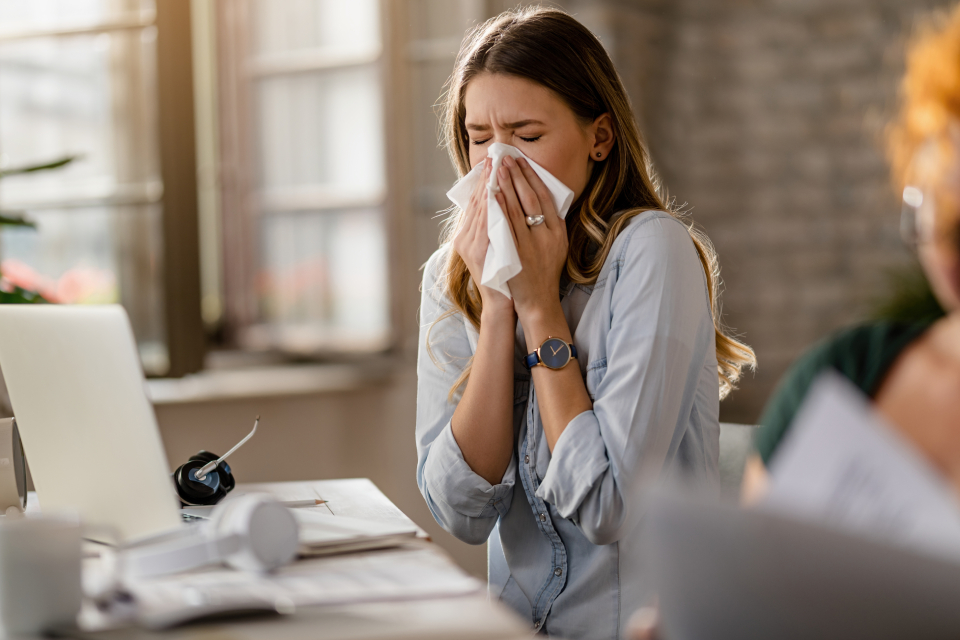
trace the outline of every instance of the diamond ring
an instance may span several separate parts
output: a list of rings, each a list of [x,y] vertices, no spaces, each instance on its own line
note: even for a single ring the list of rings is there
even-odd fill
[[[543,215],[538,215],[536,216],[526,216],[526,224],[531,227],[543,224],[545,219]]]

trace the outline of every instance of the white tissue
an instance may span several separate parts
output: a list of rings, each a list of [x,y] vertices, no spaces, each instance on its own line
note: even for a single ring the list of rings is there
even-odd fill
[[[559,180],[516,148],[502,143],[492,143],[488,149],[488,157],[492,158],[492,169],[487,189],[487,224],[489,243],[480,284],[494,289],[512,299],[507,282],[521,272],[522,268],[510,228],[510,224],[495,197],[495,191],[490,188],[497,186],[497,175],[504,156],[508,155],[514,158],[524,157],[549,190],[560,219],[564,219],[572,203],[574,193]],[[483,163],[478,163],[471,171],[457,182],[447,193],[447,197],[463,210],[467,207],[477,182],[482,177]]]

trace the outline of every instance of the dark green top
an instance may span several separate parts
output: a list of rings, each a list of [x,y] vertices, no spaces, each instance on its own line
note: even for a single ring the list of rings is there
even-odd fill
[[[766,465],[789,428],[811,384],[820,372],[831,366],[849,379],[868,396],[873,397],[888,370],[904,348],[923,333],[933,322],[907,323],[881,321],[846,329],[817,344],[795,362],[780,381],[761,418],[761,428],[756,432],[755,447]]]

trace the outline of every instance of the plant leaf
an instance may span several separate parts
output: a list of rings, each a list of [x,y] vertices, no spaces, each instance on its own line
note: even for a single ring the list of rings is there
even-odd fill
[[[36,228],[36,223],[23,216],[22,212],[0,211],[0,225],[16,226]]]
[[[0,170],[0,178],[10,176],[47,170],[59,168],[71,163],[81,157],[80,155],[69,155],[58,159],[41,163],[10,168]]]
[[[26,290],[15,286],[11,292],[0,290],[0,304],[42,304],[50,302],[41,295],[35,292]]]

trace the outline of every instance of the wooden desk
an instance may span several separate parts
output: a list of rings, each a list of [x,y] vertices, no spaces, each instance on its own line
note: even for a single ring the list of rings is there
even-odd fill
[[[469,595],[387,602],[369,602],[300,608],[293,615],[208,622],[160,632],[129,629],[93,634],[78,634],[80,638],[110,640],[393,640],[445,640],[456,638],[467,640],[517,640],[530,637],[533,631],[505,606],[488,600],[484,590]],[[237,491],[271,493],[283,499],[302,499],[314,496],[326,501],[325,505],[332,514],[374,519],[411,521],[368,479],[335,480],[237,485]],[[431,569],[435,571],[439,564],[452,572],[463,573],[441,549],[423,534],[410,544],[431,554]],[[360,560],[375,558],[390,551],[371,551],[351,555]]]

